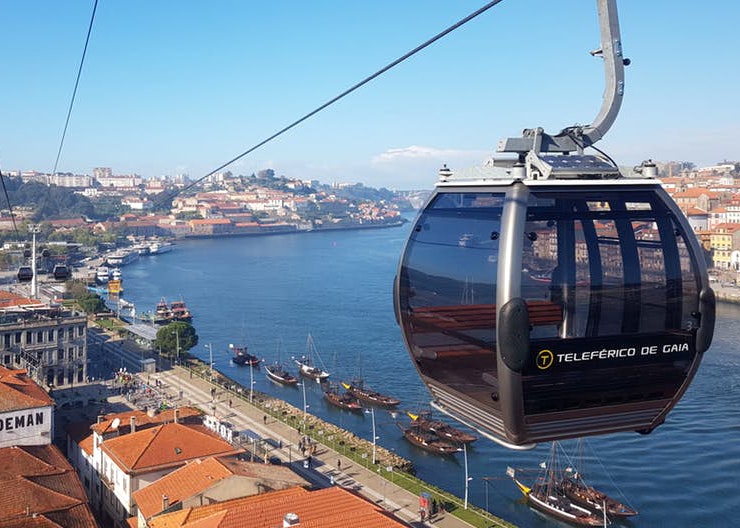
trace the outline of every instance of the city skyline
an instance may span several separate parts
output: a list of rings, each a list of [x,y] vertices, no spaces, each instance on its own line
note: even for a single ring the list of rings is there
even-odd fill
[[[148,178],[180,174],[199,178],[309,112],[483,5],[479,3],[409,2],[398,4],[383,1],[369,5],[341,5],[334,3],[255,5],[238,3],[99,3],[58,172],[89,174],[94,167],[112,167],[117,174],[138,173]],[[442,162],[455,169],[481,164],[494,153],[498,139],[519,135],[523,128],[543,126],[550,134],[575,123],[589,123],[599,110],[603,89],[603,66],[587,52],[599,46],[595,2],[540,3],[533,0],[507,0],[271,143],[226,168],[238,175],[273,167],[277,174],[305,180],[362,182],[368,186],[407,189],[431,188]],[[633,61],[626,71],[625,100],[614,127],[598,145],[622,165],[635,165],[644,159],[690,161],[702,166],[738,157],[734,140],[740,129],[740,109],[732,103],[739,73],[723,59],[740,41],[732,26],[740,8],[725,0],[710,11],[696,4],[659,1],[646,5],[622,2],[618,5],[625,55]],[[0,170],[52,171],[94,2],[64,4],[42,1],[3,6],[5,42],[0,55],[5,82],[0,86],[5,127],[0,134]]]

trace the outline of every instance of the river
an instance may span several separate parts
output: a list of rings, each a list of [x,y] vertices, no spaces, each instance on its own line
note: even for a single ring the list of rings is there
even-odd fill
[[[208,345],[212,346],[215,368],[249,386],[249,369],[231,365],[228,344],[248,345],[251,352],[271,362],[280,357],[283,362],[305,353],[307,337],[310,332],[319,354],[336,382],[361,373],[369,386],[403,399],[401,409],[416,410],[430,400],[409,359],[393,315],[392,282],[410,223],[402,227],[356,231],[336,231],[247,238],[203,239],[180,242],[172,253],[143,258],[123,269],[125,298],[135,303],[138,311],[152,310],[159,299],[187,301],[201,343],[190,352],[208,362]],[[585,460],[591,483],[618,497],[624,496],[641,514],[623,526],[659,528],[663,527],[735,526],[740,499],[735,480],[740,472],[740,306],[720,304],[715,340],[688,392],[664,424],[648,436],[625,433],[587,439]],[[524,528],[557,526],[527,508],[513,483],[505,475],[507,466],[535,468],[548,457],[548,444],[523,453],[508,450],[482,438],[468,450],[470,501]],[[442,459],[407,444],[388,411],[375,412],[378,443],[415,462],[418,476],[460,496],[464,493],[463,455]],[[371,415],[355,415],[327,406],[317,385],[307,384],[308,411],[370,440]],[[256,369],[254,389],[281,397],[302,409],[302,391],[273,385]]]

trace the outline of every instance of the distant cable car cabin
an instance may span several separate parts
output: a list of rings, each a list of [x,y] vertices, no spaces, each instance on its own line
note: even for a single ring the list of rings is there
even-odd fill
[[[58,264],[54,266],[52,273],[54,280],[59,281],[64,281],[68,280],[71,276],[71,272],[68,266],[63,264]]]
[[[715,319],[715,298],[709,283],[702,251],[684,215],[654,177],[655,165],[643,163],[640,177],[626,179],[612,162],[582,153],[583,147],[593,144],[613,122],[621,90],[621,51],[603,52],[612,74],[605,97],[611,97],[594,125],[550,136],[537,129],[525,131],[524,137],[504,140],[498,150],[519,155],[497,173],[459,179],[445,166],[434,192],[415,221],[398,267],[394,296],[396,316],[413,362],[432,395],[432,405],[507,447],[526,448],[537,442],[623,431],[649,432],[662,423],[688,387],[712,339]],[[602,26],[602,45],[620,42],[617,30]],[[599,0],[599,6],[613,6],[613,0]]]
[[[19,282],[24,283],[30,282],[33,278],[33,269],[29,266],[21,266],[18,270],[17,274],[17,278]]]

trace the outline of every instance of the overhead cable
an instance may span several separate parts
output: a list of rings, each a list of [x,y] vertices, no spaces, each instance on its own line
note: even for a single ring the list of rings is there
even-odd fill
[[[288,125],[226,162],[222,164],[188,185],[161,199],[156,202],[157,206],[185,191],[197,185],[204,180],[266,144],[353,92],[437,41],[501,2],[503,0],[492,0],[492,1],[437,34],[423,43],[357,83],[348,89]]]

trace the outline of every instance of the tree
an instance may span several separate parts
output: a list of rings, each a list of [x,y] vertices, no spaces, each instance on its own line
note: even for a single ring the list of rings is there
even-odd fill
[[[187,323],[181,322],[172,322],[158,330],[154,343],[154,347],[162,352],[162,354],[169,357],[186,356],[188,351],[198,344],[198,337],[193,326]],[[179,341],[179,355],[177,348]]]
[[[88,293],[76,299],[77,304],[85,313],[92,314],[108,311],[103,300],[96,294],[92,293]]]

